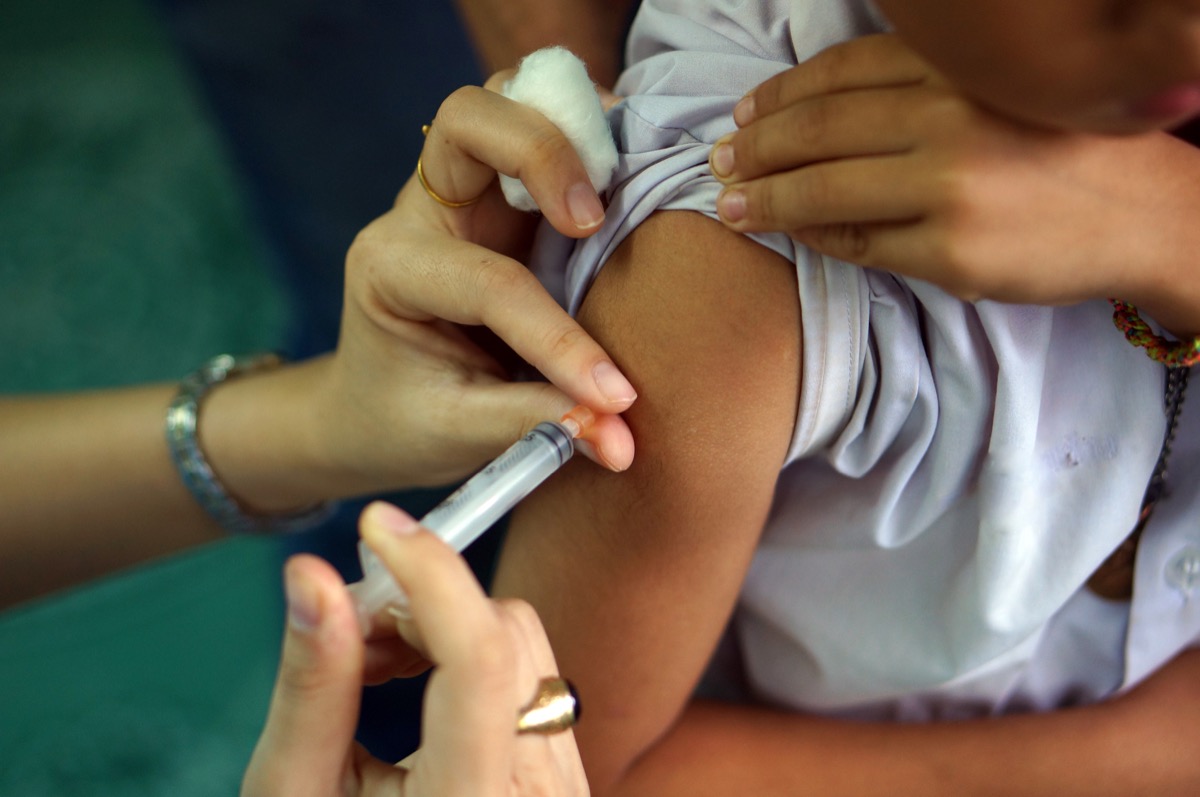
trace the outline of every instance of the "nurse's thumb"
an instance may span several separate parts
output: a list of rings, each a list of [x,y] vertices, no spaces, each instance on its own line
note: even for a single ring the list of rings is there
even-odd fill
[[[242,797],[339,793],[344,767],[356,726],[362,682],[364,647],[349,595],[335,570],[317,557],[301,555],[290,560],[285,569],[288,616],[281,661],[265,728],[253,755],[242,786]]]

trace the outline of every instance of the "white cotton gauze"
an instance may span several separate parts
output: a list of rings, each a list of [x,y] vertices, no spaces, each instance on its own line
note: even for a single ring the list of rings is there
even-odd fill
[[[517,72],[502,88],[503,95],[538,111],[553,123],[571,142],[580,158],[597,193],[607,188],[617,164],[617,150],[598,95],[583,62],[566,48],[550,47],[531,53],[520,62]],[[537,204],[521,182],[516,178],[500,175],[500,183],[507,201],[512,207],[525,211],[537,210]]]

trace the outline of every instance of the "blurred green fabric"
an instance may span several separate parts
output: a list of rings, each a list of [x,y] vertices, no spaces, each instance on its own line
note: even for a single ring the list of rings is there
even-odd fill
[[[72,0],[9,0],[0,25],[0,394],[103,387],[150,380],[176,380],[213,354],[280,348],[289,322],[289,301],[271,266],[270,254],[246,213],[238,181],[204,107],[152,10],[137,0],[93,4]],[[280,548],[272,541],[238,539],[162,561],[0,614],[0,795],[206,795],[234,793],[265,712],[277,657],[282,614],[279,582]],[[15,563],[0,561],[0,578]]]

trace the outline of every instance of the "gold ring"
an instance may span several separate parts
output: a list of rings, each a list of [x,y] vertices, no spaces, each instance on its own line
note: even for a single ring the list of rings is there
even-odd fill
[[[534,733],[547,735],[567,731],[578,722],[581,710],[578,694],[573,685],[565,679],[554,677],[540,680],[535,694],[531,701],[518,712],[517,734]]]
[[[421,155],[419,156],[416,169],[419,181],[426,193],[437,202],[443,206],[448,208],[455,209],[465,207],[473,204],[477,202],[483,197],[483,193],[471,199],[465,201],[457,202],[446,199],[433,190],[429,184],[424,174]],[[422,134],[427,136],[430,129],[430,125],[422,125]]]

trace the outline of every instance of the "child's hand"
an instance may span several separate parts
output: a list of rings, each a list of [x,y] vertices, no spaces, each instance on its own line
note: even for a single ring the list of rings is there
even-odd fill
[[[728,185],[717,205],[724,223],[739,231],[782,230],[813,249],[842,259],[929,280],[962,297],[1054,304],[1115,295],[1157,309],[1164,324],[1179,281],[1192,282],[1198,245],[1194,212],[1200,201],[1200,152],[1164,133],[1118,138],[1037,129],[1003,118],[963,97],[903,42],[893,35],[877,35],[838,45],[760,85],[738,106],[734,117],[742,129],[718,143],[711,158],[714,173]]]

